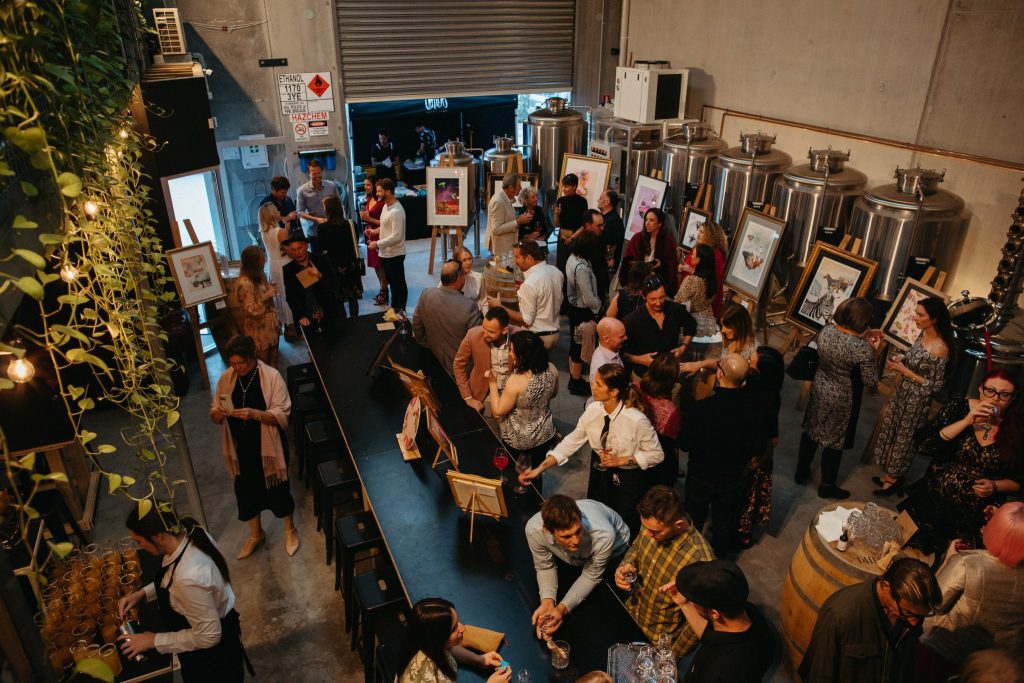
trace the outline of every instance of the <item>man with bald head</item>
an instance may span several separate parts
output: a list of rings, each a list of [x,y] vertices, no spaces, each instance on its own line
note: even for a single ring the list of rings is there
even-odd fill
[[[698,531],[703,530],[710,509],[712,520],[712,545],[716,558],[727,559],[737,550],[737,523],[743,500],[743,474],[748,462],[754,457],[762,454],[767,445],[763,417],[757,404],[743,387],[750,369],[748,363],[740,354],[731,353],[717,363],[718,387],[712,396],[696,403],[684,413],[680,439],[680,449],[689,453],[685,493],[685,507]]]
[[[469,329],[481,323],[481,314],[474,300],[463,296],[462,291],[465,280],[461,265],[457,260],[449,260],[441,268],[441,286],[424,289],[416,306],[413,318],[413,334],[418,343],[429,348],[448,373],[453,373],[453,361],[459,346]]]
[[[595,350],[591,361],[588,382],[592,385],[597,369],[606,364],[624,365],[619,353],[627,338],[625,325],[619,320],[612,317],[604,317],[597,323],[597,332],[599,339],[599,345]]]

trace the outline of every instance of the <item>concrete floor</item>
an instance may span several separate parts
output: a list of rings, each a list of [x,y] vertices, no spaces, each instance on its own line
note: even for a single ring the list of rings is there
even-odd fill
[[[191,388],[181,403],[182,419],[209,528],[228,558],[242,623],[245,646],[262,681],[331,682],[362,682],[362,666],[357,656],[350,651],[342,623],[342,598],[333,589],[334,568],[325,565],[323,537],[315,531],[311,498],[300,481],[291,483],[302,546],[297,555],[289,559],[284,551],[282,523],[264,512],[267,544],[247,560],[237,561],[233,558],[249,534],[246,526],[237,520],[232,484],[225,472],[219,446],[220,432],[208,419],[210,392],[201,390],[197,368],[193,367]],[[742,553],[738,561],[751,584],[751,600],[760,605],[777,627],[781,588],[793,552],[817,510],[828,502],[816,496],[816,481],[805,487],[794,484],[793,479],[802,413],[794,409],[800,386],[788,378],[783,389],[779,445],[776,451],[772,520],[753,548]],[[852,491],[854,500],[870,499],[874,467],[860,463],[860,457],[875,422],[883,397],[866,394],[855,447],[845,453],[839,484]],[[584,399],[567,392],[567,335],[563,333],[561,346],[552,355],[561,372],[561,389],[552,406],[560,433],[570,432],[582,410]],[[410,313],[424,287],[436,286],[437,274],[428,276],[429,239],[409,243],[406,269],[410,290]],[[586,495],[587,472],[581,461],[575,458],[543,479],[546,494],[560,492],[578,498]],[[103,492],[98,506],[96,536],[99,540],[124,536],[123,520],[126,510],[123,498],[115,499]],[[306,347],[282,342],[280,367],[307,361]],[[365,294],[360,304],[362,314],[385,309],[371,305],[378,286],[372,272],[364,280]],[[102,435],[116,429],[116,413],[98,413],[89,427]],[[225,368],[216,354],[207,359],[212,384]],[[781,346],[784,333],[772,331],[770,342]],[[926,464],[918,461],[910,475],[917,477]],[[770,679],[774,681],[788,680],[779,668]],[[127,465],[115,469],[127,472]]]

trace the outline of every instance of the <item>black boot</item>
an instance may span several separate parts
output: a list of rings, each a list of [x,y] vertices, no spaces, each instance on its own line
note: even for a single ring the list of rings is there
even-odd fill
[[[800,485],[804,485],[810,480],[811,476],[810,466],[813,460],[817,445],[807,433],[802,433],[799,446],[797,467],[794,476],[794,482]]]

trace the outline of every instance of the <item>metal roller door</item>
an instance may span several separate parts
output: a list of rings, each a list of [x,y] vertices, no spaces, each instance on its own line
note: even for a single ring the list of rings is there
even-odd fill
[[[336,18],[344,95],[348,102],[561,91],[572,88],[573,54],[575,26],[575,0],[398,0],[380,6],[360,0],[336,0]]]

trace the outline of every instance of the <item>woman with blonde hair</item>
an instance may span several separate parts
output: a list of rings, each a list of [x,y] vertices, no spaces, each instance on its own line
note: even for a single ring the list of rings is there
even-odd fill
[[[275,298],[278,294],[278,287],[268,281],[264,273],[266,258],[262,249],[254,244],[243,249],[241,256],[241,271],[236,283],[236,295],[243,314],[243,334],[253,339],[257,357],[271,367],[276,367],[280,334],[280,322],[274,303]]]
[[[716,285],[711,305],[714,316],[721,316],[724,300],[724,290],[725,258],[728,251],[728,240],[724,230],[717,224],[708,220],[697,229],[696,244],[679,267],[681,285],[688,276],[695,273],[697,265],[693,257],[697,254],[697,246],[702,245],[708,246],[714,251],[714,269]]]
[[[260,230],[269,269],[269,282],[279,288],[273,299],[279,321],[293,331],[293,322],[290,309],[285,299],[283,273],[283,267],[292,260],[286,254],[281,242],[287,238],[289,232],[281,226],[281,216],[278,210],[273,204],[268,202],[260,207],[259,212]]]

